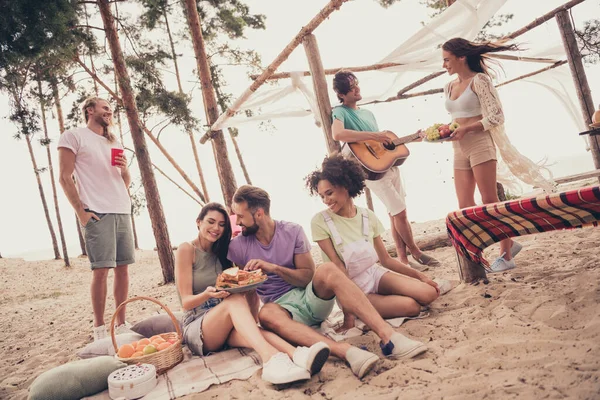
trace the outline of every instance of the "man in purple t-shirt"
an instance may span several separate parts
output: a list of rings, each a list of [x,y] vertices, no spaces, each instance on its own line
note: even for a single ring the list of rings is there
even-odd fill
[[[378,359],[377,355],[345,343],[338,343],[316,332],[311,326],[317,326],[326,319],[332,310],[336,297],[344,309],[358,317],[380,337],[382,352],[390,358],[411,358],[427,350],[425,345],[397,333],[384,321],[359,288],[333,263],[326,263],[316,268],[310,252],[310,243],[301,226],[295,223],[273,220],[270,215],[270,199],[266,190],[247,185],[239,188],[234,195],[232,207],[243,234],[231,240],[228,257],[231,261],[247,270],[262,269],[270,278],[256,290],[265,304],[259,314],[260,323],[266,329],[273,331],[286,340],[304,346],[311,346],[318,342],[326,342],[333,354],[349,363],[354,374],[361,378],[370,371]]]

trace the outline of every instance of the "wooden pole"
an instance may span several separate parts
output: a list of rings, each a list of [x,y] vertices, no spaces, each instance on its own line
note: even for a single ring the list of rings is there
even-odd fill
[[[325,19],[333,12],[341,7],[347,0],[331,0],[308,24],[302,27],[300,31],[291,41],[269,65],[256,79],[246,91],[230,106],[226,112],[221,115],[213,125],[221,123],[235,114],[241,105],[266,81],[289,56],[292,52],[302,41],[305,36],[313,32],[321,23]],[[203,143],[214,135],[213,131],[209,130],[199,141]],[[185,1],[192,3],[192,0]]]
[[[569,63],[570,68],[582,112],[583,119],[586,126],[589,126],[592,122],[592,116],[594,112],[594,105],[585,70],[583,66],[582,59],[577,43],[573,27],[570,18],[569,14],[566,10],[559,12],[556,16],[556,20],[559,27]],[[600,170],[600,138],[596,135],[590,135],[589,141],[595,168]]]
[[[323,130],[329,154],[340,151],[340,143],[332,138],[332,123],[331,110],[332,108],[323,67],[317,41],[314,34],[307,34],[303,40],[303,44],[307,57],[312,78],[313,86],[316,98]]]
[[[475,283],[481,280],[487,280],[486,272],[482,265],[473,262],[468,259],[460,254],[456,253],[458,267],[459,269],[459,274],[461,282],[470,283]]]
[[[209,125],[215,124],[219,116],[218,105],[215,94],[214,88],[212,84],[210,68],[201,27],[201,23],[196,4],[196,0],[185,0],[184,5],[190,30],[196,59],[199,78],[201,83],[205,112]],[[235,176],[228,156],[228,152],[222,129],[212,133],[213,138],[212,142],[218,174],[225,204],[230,207],[233,196],[237,187]]]
[[[152,167],[152,164],[139,118],[138,111],[115,24],[114,18],[110,9],[110,4],[108,0],[97,0],[103,23],[107,41],[118,78],[118,82],[122,97],[122,101],[132,137],[142,181],[144,187],[149,215],[158,251],[158,255],[162,270],[164,283],[174,282],[174,259],[165,217],[160,197]]]

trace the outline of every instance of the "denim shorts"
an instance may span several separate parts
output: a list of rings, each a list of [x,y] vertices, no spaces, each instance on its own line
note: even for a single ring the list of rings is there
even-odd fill
[[[211,298],[201,305],[186,313],[183,319],[183,341],[194,355],[204,356],[203,348],[202,322],[204,317],[211,309],[220,304],[222,300]]]

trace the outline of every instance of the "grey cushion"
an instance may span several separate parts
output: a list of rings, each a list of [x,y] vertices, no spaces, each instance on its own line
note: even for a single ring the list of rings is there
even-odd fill
[[[90,343],[86,347],[79,351],[78,356],[83,359],[86,359],[94,357],[110,355],[111,356],[115,354],[115,352],[110,335],[106,338]],[[116,335],[117,346],[119,347],[124,344],[128,344],[141,339],[145,337],[134,332]]]
[[[145,337],[149,338],[155,335],[171,332],[175,332],[176,330],[171,319],[168,314],[158,314],[145,319],[137,323],[130,328],[134,332],[139,333]],[[183,313],[179,312],[175,312],[174,315],[178,320],[180,328],[182,329],[182,325]]]
[[[119,361],[115,357],[104,356],[86,360],[80,360],[68,363],[44,372],[34,380],[29,389],[29,400],[61,400],[80,399],[83,397],[90,396],[103,391],[108,388],[107,378],[114,371],[127,365]]]

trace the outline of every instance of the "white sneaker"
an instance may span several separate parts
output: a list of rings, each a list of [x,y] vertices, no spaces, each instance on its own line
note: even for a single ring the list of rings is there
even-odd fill
[[[115,334],[117,335],[127,333],[132,333],[131,329],[131,324],[126,321],[122,324],[117,326],[115,324]]]
[[[108,337],[108,333],[107,329],[105,325],[100,325],[102,326],[94,327],[93,330],[94,341],[98,341],[107,337]]]
[[[300,367],[293,363],[289,356],[284,353],[279,352],[273,356],[265,363],[263,365],[262,379],[272,384],[282,384],[294,382],[302,380],[306,380],[310,379],[310,373],[305,369]]]
[[[309,371],[311,376],[319,373],[330,355],[330,348],[323,342],[317,342],[309,348],[302,346],[297,347],[293,355],[292,359],[295,364]]]
[[[351,368],[352,372],[361,380],[375,365],[379,358],[377,355],[362,349],[352,346],[346,353],[346,359]]]
[[[397,332],[392,334],[389,342],[384,345],[380,343],[383,354],[389,358],[396,359],[405,359],[412,358],[427,351],[427,347],[421,342],[410,339],[403,335]]]

